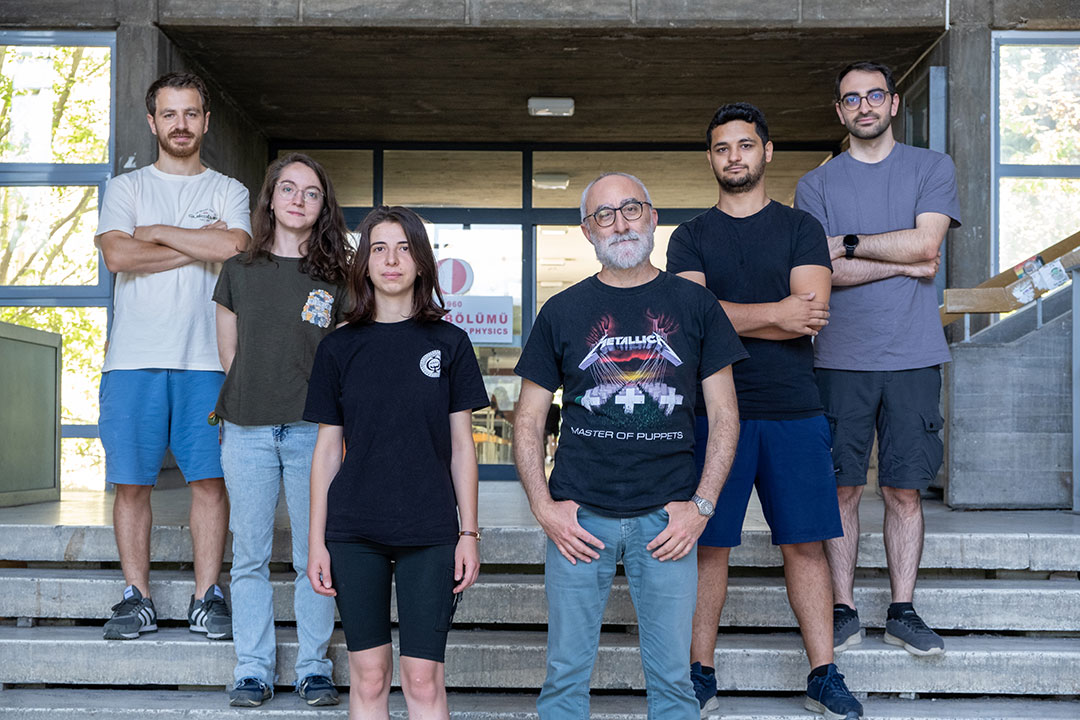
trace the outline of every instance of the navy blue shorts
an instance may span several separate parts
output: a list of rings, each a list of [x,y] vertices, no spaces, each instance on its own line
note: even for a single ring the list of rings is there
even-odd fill
[[[831,454],[831,433],[824,415],[799,420],[741,420],[738,446],[731,470],[716,505],[716,511],[699,540],[700,545],[712,547],[734,547],[740,545],[742,527],[752,488],[756,485],[764,516],[772,532],[772,541],[775,545],[813,542],[839,537],[843,534]],[[708,418],[698,416],[695,428],[695,459],[699,476],[703,467],[708,435]]]

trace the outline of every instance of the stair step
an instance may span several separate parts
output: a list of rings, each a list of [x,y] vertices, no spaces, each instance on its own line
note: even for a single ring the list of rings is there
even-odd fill
[[[343,694],[342,704],[332,708],[309,708],[293,694],[283,692],[256,710],[228,707],[224,691],[36,690],[15,689],[4,691],[0,699],[0,718],[6,720],[81,720],[89,715],[104,720],[140,720],[144,718],[197,718],[201,720],[249,720],[253,713],[270,718],[306,718],[345,719],[348,712],[348,698]],[[984,698],[957,700],[922,699],[910,700],[871,697],[864,702],[869,715],[878,720],[1076,720],[1078,703],[1065,701]],[[476,694],[450,693],[451,720],[537,720],[534,694]],[[786,697],[721,697],[721,706],[708,717],[727,720],[805,720],[812,717],[802,706],[802,695]],[[591,717],[595,720],[646,720],[645,699],[639,696],[600,696],[591,700]],[[391,715],[395,720],[407,717],[404,700],[400,692],[393,692],[390,699]]]
[[[54,627],[18,628],[0,626],[0,684],[226,686],[236,660],[231,642],[210,641],[183,628],[166,628],[135,641],[102,641],[100,627]],[[900,649],[883,643],[879,634],[872,632],[862,644],[840,655],[839,663],[853,691],[1027,695],[1080,695],[1080,674],[1065,669],[1080,666],[1080,638],[969,636],[948,637],[946,655],[933,658],[916,658]],[[467,630],[451,632],[447,652],[446,685],[458,688],[537,689],[543,682],[546,632]],[[747,692],[797,692],[805,689],[806,659],[797,633],[774,634],[721,634],[716,651],[717,675],[721,690]],[[604,633],[591,687],[610,690],[643,689],[644,684],[635,634]],[[278,631],[278,671],[282,685],[294,682],[295,630],[283,628]],[[348,682],[343,635],[336,631],[328,653],[335,665],[334,681],[343,686]]]
[[[934,628],[955,630],[1080,631],[1080,580],[994,580],[955,578],[928,578],[919,582],[915,604]],[[45,569],[0,569],[0,617],[106,619],[111,615],[110,608],[117,599],[124,580],[118,570],[69,570],[49,568]],[[455,616],[458,623],[495,624],[543,624],[548,622],[542,575],[506,574],[482,574],[479,581],[466,593]],[[796,627],[782,578],[732,578],[721,625],[733,627]],[[175,571],[154,572],[151,590],[160,619],[184,620],[193,586],[192,573]],[[855,595],[865,627],[882,628],[890,595],[886,578],[860,580]],[[617,578],[605,614],[605,623],[628,625],[637,623],[625,578]],[[292,577],[277,573],[271,577],[276,619],[293,623]],[[396,622],[396,603],[391,608]]]
[[[1042,532],[978,531],[935,532],[928,527],[921,567],[948,569],[1026,569],[1042,571],[1080,571],[1080,535],[1066,523],[1059,531],[1051,528]],[[118,556],[111,526],[68,526],[0,523],[1,560],[44,562],[116,562]],[[542,565],[544,560],[545,539],[542,531],[536,526],[485,527],[482,559],[487,564]],[[152,528],[151,562],[192,562],[191,537],[185,526],[163,525]],[[775,567],[781,564],[780,552],[771,544],[769,531],[749,530],[743,532],[742,544],[730,553],[733,567]],[[882,568],[887,566],[881,532],[864,532],[861,537],[858,565],[865,568]],[[288,562],[291,558],[287,531],[279,527],[275,532],[273,561]],[[226,549],[226,560],[231,560],[231,550]]]

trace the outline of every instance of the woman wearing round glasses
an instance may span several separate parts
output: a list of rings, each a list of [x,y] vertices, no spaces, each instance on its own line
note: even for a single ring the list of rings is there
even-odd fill
[[[339,699],[331,680],[332,664],[325,655],[335,619],[333,602],[314,593],[306,575],[310,468],[318,426],[302,420],[310,370],[318,344],[342,319],[351,254],[344,218],[324,169],[307,155],[290,154],[270,164],[252,216],[252,238],[245,252],[225,262],[216,289],[218,351],[227,376],[214,414],[222,420],[222,463],[230,500],[230,528],[234,536],[231,581],[234,641],[237,657],[230,705],[257,706],[273,695],[276,659],[272,589],[269,576],[275,509],[282,480],[290,519],[295,577],[293,597],[299,647],[295,665],[298,692],[308,705],[334,705]]]

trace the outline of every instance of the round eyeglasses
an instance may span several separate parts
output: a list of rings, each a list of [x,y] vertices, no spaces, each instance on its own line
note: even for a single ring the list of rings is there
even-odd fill
[[[287,200],[292,201],[299,192],[305,202],[316,203],[321,201],[323,197],[323,193],[316,188],[312,187],[307,188],[302,191],[293,183],[286,181],[282,181],[277,184],[276,189],[278,193]]]
[[[616,212],[621,213],[624,219],[629,222],[635,221],[641,218],[644,212],[644,206],[652,204],[646,201],[631,200],[616,208],[602,207],[590,215],[587,215],[584,220],[592,218],[598,227],[607,227],[613,225],[616,219]]]
[[[890,93],[887,90],[875,89],[863,95],[854,92],[846,94],[840,99],[840,103],[845,109],[853,111],[858,110],[861,106],[863,99],[865,99],[869,107],[873,108],[881,106],[886,100]]]

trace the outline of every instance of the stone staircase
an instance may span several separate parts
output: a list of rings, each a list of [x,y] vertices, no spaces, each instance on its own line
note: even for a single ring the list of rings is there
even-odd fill
[[[946,637],[947,653],[939,658],[916,658],[880,640],[889,593],[881,537],[868,517],[881,509],[869,505],[859,565],[858,603],[869,634],[863,643],[838,658],[852,690],[866,696],[867,717],[895,719],[1080,718],[1080,517],[1059,512],[956,513],[938,504],[927,508],[927,541],[916,604],[923,616]],[[183,620],[191,590],[189,534],[178,522],[154,527],[152,590],[162,629],[133,642],[103,642],[100,627],[122,586],[110,527],[102,521],[57,525],[14,510],[0,510],[0,619],[0,720],[31,718],[242,718],[252,711],[227,708],[225,692],[235,660],[231,643],[210,641],[188,631]],[[485,570],[461,603],[449,643],[446,674],[454,720],[520,720],[535,718],[534,697],[543,679],[546,617],[541,568],[544,541],[540,530],[517,515],[501,526],[487,526],[483,546]],[[800,707],[807,666],[778,569],[779,555],[754,523],[733,555],[733,580],[715,656],[723,703],[713,717],[771,720],[814,717]],[[634,613],[625,584],[620,578],[609,601],[593,682],[593,718],[643,720],[645,710]],[[296,649],[288,574],[273,575],[279,646],[280,695],[257,712],[267,716],[345,718],[346,709],[309,709],[288,691]],[[348,684],[343,637],[337,632],[330,647],[339,686]],[[281,531],[275,541],[275,561],[287,560],[286,533]],[[393,694],[393,717],[405,717],[403,699]]]

